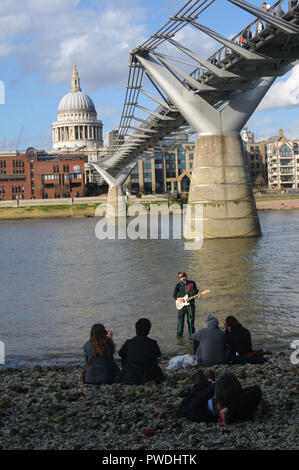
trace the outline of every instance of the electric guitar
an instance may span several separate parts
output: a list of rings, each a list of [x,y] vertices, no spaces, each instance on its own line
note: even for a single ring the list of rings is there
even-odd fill
[[[180,310],[186,306],[190,304],[190,300],[191,300],[198,296],[198,294],[195,295],[191,297],[188,297],[188,295],[184,295],[186,296],[182,297],[182,301],[181,301],[177,299],[176,302],[176,307],[179,311]],[[205,295],[211,292],[209,291],[211,290],[205,290],[201,292],[200,295]]]

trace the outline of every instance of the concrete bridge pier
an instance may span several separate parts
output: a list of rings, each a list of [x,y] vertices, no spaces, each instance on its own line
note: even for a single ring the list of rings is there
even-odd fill
[[[171,70],[170,62],[165,68],[165,60],[159,57],[159,62],[148,53],[136,54],[137,59],[143,67],[167,95],[185,119],[197,133],[196,153],[190,186],[189,201],[190,206],[202,205],[204,211],[188,210],[186,219],[184,235],[186,239],[244,237],[254,237],[261,236],[261,230],[250,180],[249,173],[240,135],[241,131],[275,80],[277,76],[265,77],[253,81],[250,87],[232,95],[232,99],[222,103],[221,107],[214,106],[201,96],[200,90],[203,85],[190,77],[190,82],[196,90],[192,89],[181,82]],[[217,71],[222,74],[224,78],[232,78],[227,70]]]
[[[255,202],[245,159],[243,147],[240,135],[236,134],[225,134],[205,135],[199,134],[197,138],[194,167],[192,174],[188,203],[192,205],[201,204],[203,208],[203,238],[257,237],[261,235],[261,230]],[[190,221],[186,224],[184,234],[185,238],[192,238],[193,225]]]
[[[121,217],[126,217],[127,213],[126,197],[124,194],[122,185],[111,185],[109,187],[107,201],[107,217],[114,217],[117,219]]]
[[[106,217],[113,218],[117,219],[122,217],[126,217],[127,211],[126,197],[123,190],[123,185],[133,167],[137,164],[133,162],[115,178],[111,175],[97,163],[91,162],[92,165],[105,181],[109,185],[107,201],[106,200],[107,206]]]

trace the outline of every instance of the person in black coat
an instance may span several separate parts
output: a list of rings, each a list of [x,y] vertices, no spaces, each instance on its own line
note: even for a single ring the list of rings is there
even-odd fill
[[[252,350],[251,333],[245,328],[244,328],[236,318],[232,316],[226,318],[224,326],[225,326],[225,341],[227,349],[227,362],[235,364],[236,363],[258,363],[263,364],[266,360],[263,349],[256,350]]]
[[[218,423],[224,425],[236,422],[241,422],[254,419],[254,416],[258,406],[262,399],[262,393],[260,387],[256,385],[243,389],[236,376],[232,373],[224,372],[219,378],[216,383],[216,401],[218,405],[220,418]]]
[[[239,355],[243,355],[248,354],[252,352],[252,348],[251,335],[248,329],[244,328],[238,320],[233,316],[228,316],[225,321],[224,325],[225,329],[225,342],[228,347],[233,354],[238,353]]]
[[[205,373],[205,376],[200,368],[197,374],[196,382],[193,388],[182,401],[179,411],[179,416],[187,418],[192,421],[203,422],[209,423],[210,422],[217,422],[218,418],[218,410],[215,409],[215,380],[209,380]],[[212,410],[209,406],[209,401],[212,406]]]
[[[193,389],[182,402],[180,407],[179,414],[181,417],[185,417],[193,421],[201,422],[202,421],[207,423],[213,422],[226,425],[234,422],[245,421],[253,418],[259,403],[262,398],[262,392],[258,386],[250,387],[243,389],[235,374],[225,372],[219,378],[215,383],[202,374],[198,382],[194,385]]]
[[[122,383],[127,384],[131,384],[142,385],[149,381],[153,381],[157,384],[161,383],[164,379],[163,373],[158,365],[158,359],[161,355],[160,349],[156,340],[147,337],[151,328],[151,323],[147,318],[142,318],[137,321],[135,325],[136,331],[136,337],[126,341],[118,353],[122,359],[123,372],[122,375]]]

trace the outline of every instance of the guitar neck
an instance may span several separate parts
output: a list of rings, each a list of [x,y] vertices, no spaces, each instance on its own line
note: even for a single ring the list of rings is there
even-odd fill
[[[196,298],[198,294],[197,294],[193,296],[188,298],[188,302],[189,301],[195,298],[195,296]]]
[[[211,291],[209,290],[205,290],[201,292],[200,293],[201,296],[203,294],[204,295],[209,293]],[[189,298],[187,299],[190,300],[198,296],[198,294],[197,294],[193,296]]]

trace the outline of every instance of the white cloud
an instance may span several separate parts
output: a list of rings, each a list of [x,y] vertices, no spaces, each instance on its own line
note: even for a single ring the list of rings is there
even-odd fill
[[[293,139],[298,139],[299,137],[299,119],[297,119],[285,130],[285,134],[288,138]]]
[[[97,1],[94,8],[83,8],[78,0],[54,0],[42,2],[35,0],[12,0],[8,3],[4,1],[6,8],[0,7],[0,37],[1,41],[0,56],[11,57],[21,63],[24,74],[40,73],[42,78],[56,83],[69,84],[72,70],[73,61],[76,59],[83,87],[92,91],[109,86],[125,85],[128,68],[129,51],[144,40],[146,36],[143,23],[145,11],[134,2],[127,4],[112,0],[107,4]]]
[[[280,80],[273,84],[269,91],[261,103],[257,110],[258,111],[272,110],[282,108],[294,107],[299,105],[299,64],[292,69],[292,70],[287,76],[285,80]]]

